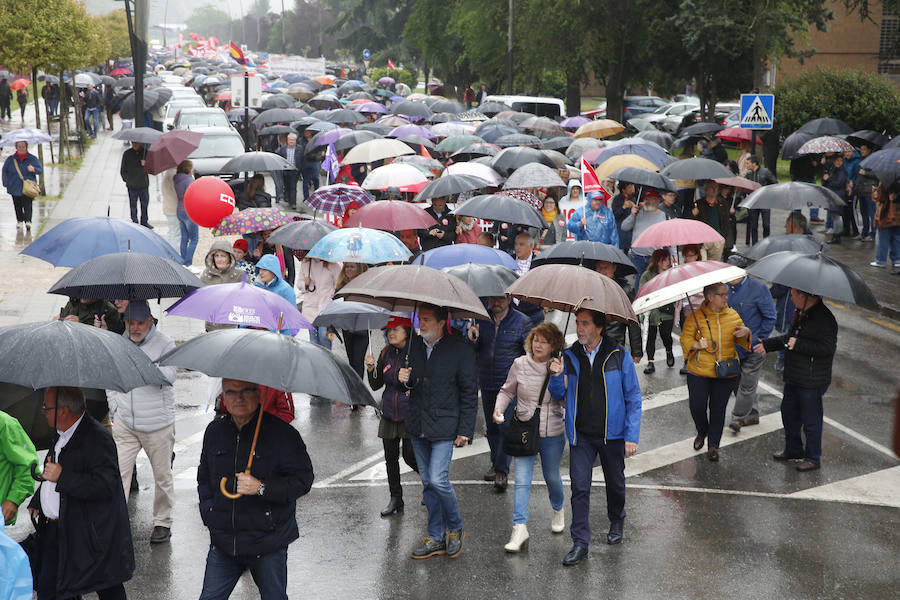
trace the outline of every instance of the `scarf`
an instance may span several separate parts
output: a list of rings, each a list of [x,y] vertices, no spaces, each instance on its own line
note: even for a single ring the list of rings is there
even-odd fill
[[[553,224],[559,212],[557,209],[552,212],[547,212],[542,206],[541,212],[544,219],[548,224]]]
[[[462,231],[469,231],[473,229],[475,225],[476,224],[474,220],[472,221],[467,225],[461,220],[459,220],[458,223]]]

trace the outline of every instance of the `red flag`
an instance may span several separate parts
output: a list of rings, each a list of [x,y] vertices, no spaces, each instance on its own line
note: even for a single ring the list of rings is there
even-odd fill
[[[588,162],[580,158],[583,190],[586,196],[589,192],[598,192],[603,197],[605,206],[611,198],[609,193],[601,184],[593,168]]]
[[[429,152],[425,146],[420,144],[420,150],[421,148],[420,156],[426,157],[428,158],[432,158],[432,156]]]
[[[346,78],[344,65],[341,65],[340,78]]]
[[[395,64],[393,63],[391,59],[388,59],[387,64],[388,68],[392,70],[395,70],[396,68]]]
[[[189,37],[193,40],[197,41],[201,38],[195,33],[191,32],[190,34],[189,32]]]

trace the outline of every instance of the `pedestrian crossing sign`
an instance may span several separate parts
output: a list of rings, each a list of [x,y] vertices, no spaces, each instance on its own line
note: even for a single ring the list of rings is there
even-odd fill
[[[763,129],[765,130],[773,128],[774,112],[774,94],[742,94],[741,99],[740,118],[739,127],[745,129]]]

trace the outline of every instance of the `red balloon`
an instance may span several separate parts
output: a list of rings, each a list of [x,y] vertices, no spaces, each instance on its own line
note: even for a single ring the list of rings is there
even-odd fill
[[[232,214],[235,206],[234,192],[226,182],[214,176],[205,176],[194,181],[187,189],[184,196],[184,208],[190,219],[200,226],[213,228],[218,225],[222,219]]]

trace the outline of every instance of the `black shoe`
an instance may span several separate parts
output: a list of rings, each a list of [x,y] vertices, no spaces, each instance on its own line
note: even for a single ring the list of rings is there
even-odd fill
[[[130,490],[131,492],[135,492],[139,491],[139,486],[136,475],[136,470],[133,470],[133,474],[130,486]]]
[[[151,230],[155,228],[148,222],[142,223],[142,225],[147,228]]]
[[[671,368],[673,367],[675,363],[675,359],[673,354],[672,351],[667,351],[666,354],[666,361],[667,367]]]
[[[800,460],[804,458],[803,454],[792,454],[785,451],[780,451],[772,455],[772,458],[777,461]]]
[[[742,419],[733,419],[729,424],[729,428],[735,433],[739,433],[743,425]]]
[[[446,545],[444,541],[436,541],[430,537],[425,537],[422,545],[414,550],[411,555],[411,558],[416,559],[426,559],[438,555],[446,554]]]
[[[563,566],[571,566],[575,565],[588,557],[588,548],[584,546],[574,545],[572,548],[564,558],[562,562]]]
[[[496,472],[492,465],[484,474],[483,476],[483,480],[487,482],[492,482],[495,480],[495,476]]]
[[[152,532],[150,539],[150,544],[155,544],[164,543],[169,541],[171,537],[171,532],[170,528],[162,526],[155,526]]]
[[[461,552],[463,548],[463,544],[465,537],[465,532],[461,529],[456,531],[452,531],[447,534],[446,549],[446,553],[449,558],[456,558]]]
[[[397,496],[392,496],[388,504],[380,513],[381,517],[386,517],[391,515],[395,513],[402,513],[404,509],[404,503],[401,497]]]
[[[702,449],[704,445],[706,437],[705,435],[697,435],[693,443],[693,447],[696,452]]]
[[[610,527],[607,536],[607,543],[610,545],[620,544],[623,540],[623,532],[624,520],[619,520],[611,521]]]
[[[653,361],[649,361],[647,367],[643,370],[644,374],[651,374],[655,372],[655,367]]]
[[[508,475],[501,471],[496,471],[494,478],[494,486],[495,490],[501,492],[505,492],[508,484]]]
[[[820,469],[820,463],[813,462],[808,460],[804,460],[795,466],[797,471],[804,472],[809,471],[816,470]]]
[[[718,448],[710,447],[707,453],[709,462],[718,462],[719,456]]]

